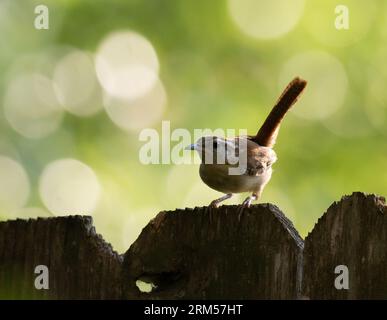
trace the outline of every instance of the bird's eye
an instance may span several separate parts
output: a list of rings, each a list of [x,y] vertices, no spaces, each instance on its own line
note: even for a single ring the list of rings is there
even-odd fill
[[[213,148],[216,149],[217,149],[217,147],[218,145],[216,140],[214,140],[213,143]]]

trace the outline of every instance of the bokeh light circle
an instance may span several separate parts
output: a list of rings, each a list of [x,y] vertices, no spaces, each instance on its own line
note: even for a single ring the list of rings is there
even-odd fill
[[[300,76],[308,81],[308,85],[302,97],[292,111],[295,114],[303,118],[310,119],[324,119],[336,111],[344,102],[347,90],[348,82],[346,71],[340,61],[333,56],[325,52],[317,51],[312,51],[296,55],[286,62],[280,74],[279,81],[279,87],[281,91],[288,82],[296,76]]]
[[[97,80],[94,65],[93,57],[88,53],[78,50],[74,50],[62,58],[58,63],[54,72],[53,79],[58,99],[64,108],[71,113],[80,116],[89,116],[94,114],[102,109],[102,98],[101,89]]]
[[[22,76],[26,74],[39,74],[51,79],[54,73],[56,67],[61,59],[75,50],[74,48],[66,45],[52,45],[40,49],[35,51],[29,52],[24,53],[15,57],[12,62],[7,69],[5,74],[5,78],[9,80]]]
[[[287,33],[294,28],[302,15],[304,7],[304,0],[294,0],[290,1],[286,0],[273,0],[269,1],[261,0],[229,0],[228,3],[229,12],[233,20],[240,29],[249,36],[259,39],[269,39],[279,37]]]
[[[41,138],[46,136],[53,132],[60,126],[63,115],[63,111],[56,97],[52,81],[47,77],[40,74],[33,73],[19,76],[11,80],[6,89],[4,100],[4,111],[6,119],[15,131],[28,138]]]
[[[104,106],[107,113],[110,118],[116,125],[125,130],[136,130],[153,125],[155,122],[159,121],[166,107],[167,97],[165,90],[161,81],[157,81],[155,85],[148,93],[141,97],[134,100],[119,99],[106,95],[104,98]]]
[[[101,188],[97,177],[93,170],[85,164],[77,160],[68,158],[54,161],[46,166],[40,178],[39,185],[39,194],[44,204],[51,213],[58,215],[66,215],[83,214],[88,215],[93,214],[99,200]]]
[[[147,93],[154,85],[158,78],[159,63],[156,52],[151,43],[140,34],[130,31],[120,31],[108,35],[102,42],[98,48],[95,60],[95,66],[99,82],[107,93],[112,96],[119,99],[135,99]]]
[[[16,210],[24,206],[29,198],[30,190],[30,185],[29,181],[28,176],[24,168],[16,161],[6,156],[0,155],[0,210],[6,215],[11,214]]]

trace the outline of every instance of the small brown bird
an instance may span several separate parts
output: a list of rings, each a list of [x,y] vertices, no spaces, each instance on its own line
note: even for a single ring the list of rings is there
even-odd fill
[[[213,189],[226,194],[222,197],[211,202],[210,206],[217,207],[223,201],[232,197],[233,193],[252,192],[251,196],[247,197],[241,206],[250,207],[251,203],[259,198],[265,186],[271,178],[272,172],[272,165],[277,159],[276,154],[272,148],[274,145],[277,137],[281,122],[287,112],[296,101],[306,86],[307,82],[297,77],[290,82],[280,97],[258,132],[255,136],[240,136],[232,138],[224,138],[213,136],[202,137],[195,143],[185,149],[197,150],[202,161],[199,172],[203,182]]]

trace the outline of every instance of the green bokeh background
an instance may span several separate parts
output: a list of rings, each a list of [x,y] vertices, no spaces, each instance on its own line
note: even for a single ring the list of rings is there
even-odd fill
[[[115,0],[111,1],[89,0],[34,1],[28,0],[0,0],[0,154],[15,159],[26,169],[31,183],[31,193],[27,206],[44,208],[38,192],[39,177],[47,164],[59,158],[75,158],[91,166],[103,187],[99,205],[93,214],[97,231],[120,252],[124,252],[150,219],[160,211],[182,207],[203,206],[218,195],[200,182],[197,165],[142,165],[137,158],[142,143],[138,139],[138,131],[127,132],[116,127],[103,110],[92,117],[80,118],[67,113],[59,129],[48,136],[40,139],[28,139],[15,132],[4,117],[2,103],[9,67],[25,54],[49,52],[59,46],[67,46],[94,52],[107,33],[118,30],[131,30],[139,33],[149,40],[156,50],[160,65],[160,78],[163,82],[168,98],[166,111],[153,128],[160,130],[162,120],[170,120],[172,128],[185,128],[193,132],[195,128],[222,128],[247,129],[249,133],[255,133],[277,98],[282,88],[280,77],[282,68],[290,58],[303,52],[322,51],[334,56],[342,64],[349,82],[344,101],[335,112],[321,119],[305,119],[290,112],[282,126],[276,147],[278,158],[272,180],[266,188],[261,201],[277,204],[294,223],[304,237],[332,202],[340,199],[342,195],[358,191],[385,195],[387,155],[387,21],[387,3],[383,1],[339,1],[350,9],[350,30],[340,31],[333,29],[336,1],[306,0],[303,13],[296,26],[287,33],[275,39],[261,40],[245,34],[231,19],[226,0]],[[50,11],[50,30],[34,30],[34,7],[39,4],[46,4]],[[16,218],[13,214],[1,210],[0,219]],[[236,198],[232,203],[237,203],[242,198]]]

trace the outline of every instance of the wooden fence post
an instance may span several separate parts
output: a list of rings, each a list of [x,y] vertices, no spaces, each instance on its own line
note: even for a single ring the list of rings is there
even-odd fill
[[[312,231],[305,239],[303,281],[303,294],[311,299],[387,299],[387,211],[384,198],[373,195],[368,195],[358,192],[349,196],[343,197],[341,201],[333,204],[319,220]],[[347,279],[348,281],[348,289],[345,288]]]
[[[0,297],[4,298],[47,299],[108,299],[121,298],[121,270],[122,258],[112,250],[111,246],[104,241],[101,236],[97,235],[93,226],[91,217],[79,216],[48,218],[32,220],[17,220],[5,222],[0,222]],[[35,288],[35,278],[39,275],[34,273],[37,265],[44,265],[48,267],[49,275],[49,290]]]
[[[95,232],[91,217],[76,216],[0,222],[0,298],[95,299],[293,299],[301,298],[320,299],[354,299],[387,298],[387,211],[384,198],[360,193],[355,193],[333,204],[320,219],[304,243],[292,224],[277,207],[269,204],[254,205],[240,214],[239,206],[223,206],[217,209],[207,207],[172,211],[159,213],[143,230],[138,238],[124,255],[119,255]],[[33,272],[38,265],[47,266],[49,273],[49,290],[35,288],[35,280],[38,275]],[[140,292],[135,283],[139,281],[151,282],[155,288],[150,293]]]
[[[124,256],[124,296],[130,299],[182,299],[294,299],[298,297],[303,241],[291,223],[278,208],[272,205],[255,205],[239,216],[238,206],[223,206],[217,209],[207,208],[199,208],[162,212],[150,222]],[[151,281],[157,288],[151,293],[141,293],[135,289],[135,281],[139,279]]]
[[[200,298],[226,299],[230,298],[295,299],[299,293],[302,241],[291,222],[274,205],[256,205],[239,215],[239,206],[225,206],[218,209],[200,208],[163,212],[151,221],[125,255],[124,261],[95,231],[90,217],[75,216],[32,220],[17,220],[0,223],[0,293],[6,298],[57,298],[61,299],[118,298]],[[50,290],[35,290],[34,285],[34,269],[36,265],[47,265],[50,276]],[[153,281],[157,286],[156,290],[148,294],[140,292],[134,283],[140,279]]]

